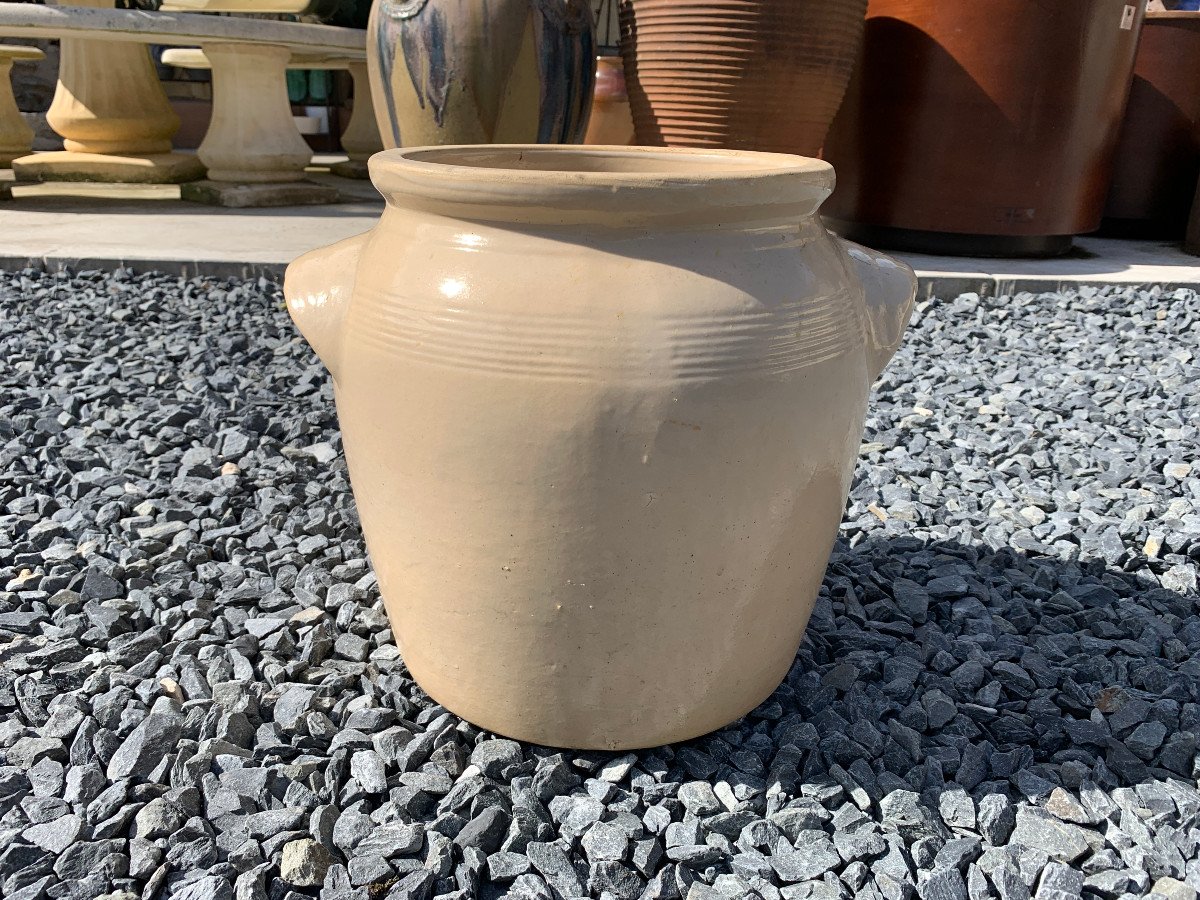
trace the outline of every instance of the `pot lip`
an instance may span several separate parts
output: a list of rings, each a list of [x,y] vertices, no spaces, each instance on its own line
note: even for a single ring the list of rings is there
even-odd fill
[[[559,223],[636,224],[677,220],[702,225],[711,219],[730,221],[800,216],[813,214],[834,187],[833,166],[821,160],[786,154],[735,150],[595,145],[495,144],[426,146],[387,150],[374,155],[369,163],[373,183],[392,205],[437,211],[457,217]]]

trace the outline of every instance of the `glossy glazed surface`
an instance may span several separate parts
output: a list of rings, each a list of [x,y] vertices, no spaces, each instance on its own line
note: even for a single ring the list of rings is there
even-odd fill
[[[582,139],[592,98],[595,49],[591,7],[588,0],[412,0],[377,0],[372,9],[367,41],[372,94],[381,135],[386,147],[468,143],[502,143],[506,142],[575,143]]]
[[[388,151],[372,159],[372,176],[390,204],[373,232],[300,259],[289,268],[285,290],[293,318],[334,374],[339,417],[364,533],[404,660],[421,685],[449,709],[492,731],[550,745],[616,749],[682,740],[722,726],[755,706],[773,690],[794,658],[831,550],[861,437],[869,386],[900,341],[916,285],[908,267],[833,239],[814,214],[833,182],[824,162],[777,155],[612,148],[539,148],[526,146]]]

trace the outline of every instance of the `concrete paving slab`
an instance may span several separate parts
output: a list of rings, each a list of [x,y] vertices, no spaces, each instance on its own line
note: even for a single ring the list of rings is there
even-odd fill
[[[924,295],[971,292],[996,295],[1057,290],[1082,284],[1153,284],[1200,289],[1200,257],[1184,253],[1180,243],[1150,240],[1131,240],[1085,236],[1076,239],[1073,251],[1065,256],[1049,259],[992,259],[937,256],[908,253],[894,254],[911,264],[920,276],[921,291]]]
[[[28,265],[75,269],[126,266],[141,270],[160,270],[189,275],[279,275],[290,260],[309,250],[366,231],[378,217],[383,204],[366,201],[319,206],[258,209],[222,209],[175,200],[143,201],[55,196],[17,197],[0,205],[0,268],[11,269]]]
[[[299,254],[370,229],[381,214],[383,202],[369,182],[336,177],[328,171],[335,158],[321,158],[308,174],[314,181],[336,187],[350,202],[318,206],[265,209],[220,209],[180,201],[178,185],[15,185],[12,199],[0,201],[0,268],[9,269],[32,265],[56,268],[110,268],[122,265],[142,270],[156,269],[189,274],[276,276]],[[1069,256],[1040,260],[983,259],[898,254],[918,271],[922,296],[977,292],[981,294],[1009,294],[1021,291],[1051,291],[1082,284],[1153,284],[1200,289],[1200,257],[1184,254],[1178,244],[1083,237]]]

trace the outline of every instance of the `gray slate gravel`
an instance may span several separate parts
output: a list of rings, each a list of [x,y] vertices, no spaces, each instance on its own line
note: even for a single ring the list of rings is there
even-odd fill
[[[0,274],[0,896],[17,900],[228,900],[526,898],[888,898],[1196,898],[1200,882],[1200,597],[1200,301],[1192,291],[1113,289],[922,302],[906,344],[878,386],[845,522],[807,637],[784,684],[750,716],[689,744],[621,754],[558,752],[484,734],[435,705],[409,678],[389,633],[351,499],[327,375],[287,320],[276,284],[114,273]]]

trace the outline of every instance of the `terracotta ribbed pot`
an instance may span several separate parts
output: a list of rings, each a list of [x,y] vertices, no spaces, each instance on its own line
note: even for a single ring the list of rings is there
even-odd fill
[[[844,93],[860,47],[867,0],[621,0],[621,45],[638,143],[643,145],[717,147],[817,155]]]
[[[845,234],[874,246],[965,255],[1051,255],[1069,250],[1073,235],[1098,229],[1112,175],[1113,161],[1147,0],[870,0],[861,62],[822,151],[838,172],[838,188],[824,210],[828,220]]]
[[[591,145],[629,145],[634,143],[634,129],[621,57],[602,56],[597,59],[597,67],[594,97],[588,126],[583,143]]]
[[[1134,236],[1179,239],[1187,224],[1193,186],[1200,175],[1200,12],[1162,11],[1148,12],[1139,43],[1133,81],[1117,151],[1115,171],[1104,214],[1106,232]]]
[[[582,139],[591,105],[596,51],[590,0],[377,0],[372,9],[367,36],[367,54],[373,99],[380,132],[386,147],[468,143],[535,142],[542,143],[577,143]]]
[[[389,201],[374,231],[301,258],[288,268],[284,293],[293,319],[333,374],[340,426],[364,534],[404,663],[426,691],[447,708],[486,729],[542,744],[609,749],[660,745],[718,729],[764,701],[792,665],[833,545],[858,452],[871,385],[901,340],[916,287],[910,268],[832,237],[816,214],[834,179],[827,163],[789,156],[635,148],[474,147],[384,151],[370,160],[374,184]]]

